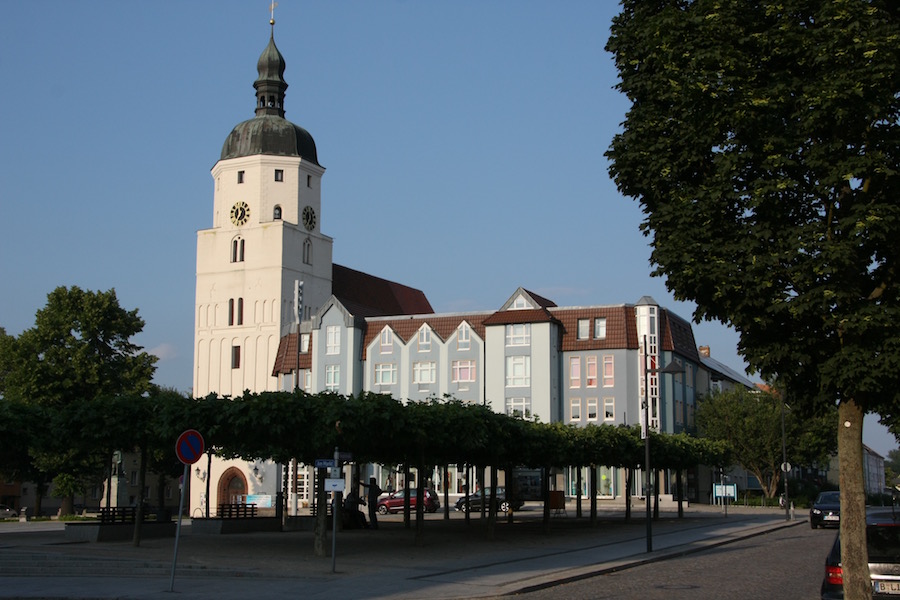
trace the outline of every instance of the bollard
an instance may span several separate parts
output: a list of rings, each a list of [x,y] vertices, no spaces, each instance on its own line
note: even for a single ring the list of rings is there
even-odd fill
[[[19,512],[19,517],[18,515],[19,522],[26,522],[29,520],[27,514],[27,507],[22,507]]]

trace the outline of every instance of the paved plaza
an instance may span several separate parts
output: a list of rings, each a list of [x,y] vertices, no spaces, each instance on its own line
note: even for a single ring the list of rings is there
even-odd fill
[[[631,522],[625,522],[623,509],[602,510],[597,527],[591,527],[588,517],[576,518],[573,509],[552,517],[549,533],[542,526],[540,505],[528,506],[516,514],[515,523],[498,522],[491,540],[484,522],[474,515],[468,524],[459,512],[446,521],[441,513],[427,515],[420,541],[416,544],[415,524],[406,529],[400,514],[381,518],[379,530],[340,531],[337,536],[335,557],[329,556],[333,541],[329,532],[326,557],[315,556],[311,531],[216,535],[193,535],[189,521],[184,520],[173,581],[174,538],[150,539],[135,547],[129,542],[73,542],[66,537],[62,524],[55,522],[0,523],[0,598],[148,599],[153,598],[208,598],[289,597],[341,599],[488,598],[539,588],[696,551],[805,522],[805,515],[788,522],[783,512],[771,509],[729,507],[727,516],[720,507],[689,507],[681,519],[674,510],[664,511],[652,525],[653,552],[648,553],[643,507],[636,505]]]

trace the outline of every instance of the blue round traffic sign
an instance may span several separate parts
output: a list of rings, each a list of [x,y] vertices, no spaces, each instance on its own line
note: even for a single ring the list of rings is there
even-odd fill
[[[182,433],[179,437],[176,443],[176,453],[180,461],[185,464],[192,464],[198,461],[203,454],[205,449],[203,437],[197,430],[189,429]]]

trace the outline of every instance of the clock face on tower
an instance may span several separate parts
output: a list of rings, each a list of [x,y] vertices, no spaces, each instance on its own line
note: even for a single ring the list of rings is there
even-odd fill
[[[314,210],[311,206],[306,206],[302,212],[302,222],[304,226],[307,230],[311,231],[315,228],[316,222],[316,215]]]
[[[248,205],[244,202],[238,202],[233,205],[230,215],[233,223],[238,226],[242,226],[248,222],[250,215],[250,210]]]

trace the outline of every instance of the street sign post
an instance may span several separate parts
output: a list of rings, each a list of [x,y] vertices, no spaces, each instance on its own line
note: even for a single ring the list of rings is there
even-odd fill
[[[176,454],[179,460],[184,464],[184,468],[181,485],[181,492],[176,531],[173,561],[170,583],[170,592],[174,592],[174,583],[181,527],[185,496],[190,473],[188,466],[197,462],[204,452],[205,444],[202,435],[194,429],[190,429],[183,432],[178,438],[175,445]]]

